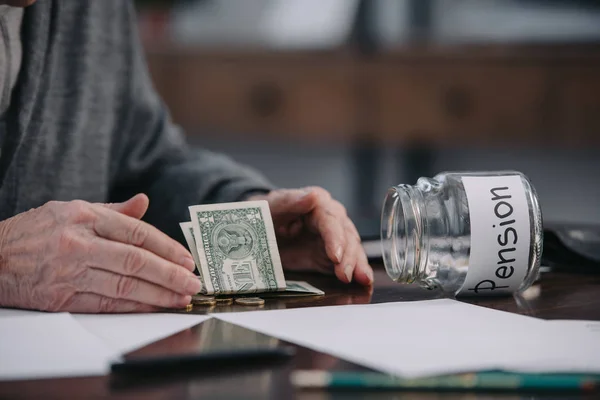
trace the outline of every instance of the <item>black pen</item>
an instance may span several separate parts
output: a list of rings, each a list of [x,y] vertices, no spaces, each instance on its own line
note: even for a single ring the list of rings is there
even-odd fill
[[[206,370],[213,372],[241,366],[266,366],[273,363],[287,360],[295,356],[295,349],[291,347],[277,347],[275,348],[242,349],[175,355],[139,357],[131,358],[121,362],[111,364],[111,374],[116,375],[152,375],[156,374],[186,372]]]

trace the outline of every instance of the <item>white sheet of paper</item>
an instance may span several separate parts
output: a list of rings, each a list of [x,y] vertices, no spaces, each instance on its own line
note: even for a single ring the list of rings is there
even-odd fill
[[[543,361],[529,360],[521,362],[513,368],[521,371],[534,373],[538,372],[561,371],[567,372],[600,373],[600,321],[562,320],[544,321],[544,329],[538,334],[542,344],[548,347]],[[507,368],[512,367],[508,364]]]
[[[196,325],[210,318],[208,315],[151,313],[149,314],[73,314],[74,319],[91,333],[101,339],[115,351],[119,353],[124,354]]]
[[[106,344],[83,328],[72,316],[66,313],[23,316],[3,317],[0,321],[0,380],[12,380],[84,376],[101,375],[108,372],[110,362],[118,358],[118,354],[111,349]]]
[[[591,356],[600,354],[600,335],[577,331],[577,342],[565,334],[565,328],[558,324],[554,326],[546,321],[471,305],[448,299],[426,301],[325,307],[222,314],[213,314],[216,318],[384,372],[407,377],[420,377],[491,369],[532,370],[552,372],[600,372],[600,358]],[[592,354],[581,358],[586,349]],[[574,356],[567,356],[573,351]]]

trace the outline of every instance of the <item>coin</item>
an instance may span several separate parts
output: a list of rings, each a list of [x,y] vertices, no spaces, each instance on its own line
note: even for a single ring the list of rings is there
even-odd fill
[[[193,310],[193,306],[192,304],[188,304],[187,306],[186,304],[186,308],[185,311],[188,312],[192,311]]]
[[[195,295],[193,296],[192,297],[192,301],[191,301],[193,305],[200,305],[211,306],[216,304],[216,302],[215,298],[211,296]]]
[[[229,305],[233,304],[233,298],[229,297],[217,297],[215,300],[218,305]]]
[[[248,306],[258,306],[263,305],[265,304],[265,300],[261,298],[257,297],[241,297],[235,299],[235,303],[239,305]]]

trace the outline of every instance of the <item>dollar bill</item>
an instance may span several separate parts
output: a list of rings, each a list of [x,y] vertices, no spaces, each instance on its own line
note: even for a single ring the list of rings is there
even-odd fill
[[[302,281],[296,281],[286,280],[286,287],[285,291],[279,292],[268,293],[260,294],[261,297],[266,298],[298,297],[303,296],[320,296],[325,294],[325,292],[306,282]]]
[[[197,272],[199,273],[200,271],[199,267],[200,263],[198,256],[197,248],[196,246],[192,223],[190,222],[183,222],[179,224],[187,244],[191,254],[194,260]]]
[[[261,296],[269,298],[278,297],[291,297],[316,295],[317,296],[326,294],[325,292],[304,281],[300,281],[286,280],[286,287],[284,291],[272,292],[261,294]],[[201,269],[199,268],[200,264],[192,223],[190,222],[182,222],[180,225],[187,244],[194,259],[199,276],[203,288],[201,293],[208,295]]]
[[[205,281],[200,268],[200,262],[195,240],[194,234],[193,227],[191,222],[184,222],[179,224],[180,226],[187,244],[196,266],[196,271],[198,272],[199,278],[202,284],[202,289],[200,293],[207,294],[206,285]]]
[[[302,281],[296,281],[286,280],[286,288],[285,293],[313,294],[318,295],[324,295],[325,292],[306,282]]]
[[[203,278],[203,285],[206,289],[203,294],[221,294],[254,293],[286,290],[286,286],[269,207],[266,201],[243,202],[190,206],[189,209],[198,258],[198,267]]]

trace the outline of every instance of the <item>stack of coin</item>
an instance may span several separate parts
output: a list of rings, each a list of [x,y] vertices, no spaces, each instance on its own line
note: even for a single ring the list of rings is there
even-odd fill
[[[231,297],[217,297],[215,300],[218,305],[229,305],[233,304],[233,298]]]
[[[261,306],[265,304],[265,300],[261,298],[257,297],[240,297],[235,299],[235,303],[239,305],[248,306]]]
[[[192,297],[192,304],[195,305],[210,306],[214,306],[217,302],[213,296],[195,295],[193,296]]]

